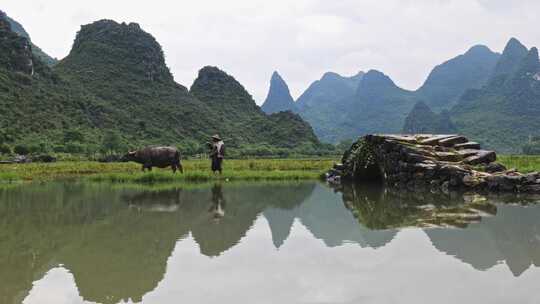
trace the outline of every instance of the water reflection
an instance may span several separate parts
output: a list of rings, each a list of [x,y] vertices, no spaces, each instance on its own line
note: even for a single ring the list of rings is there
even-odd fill
[[[209,210],[213,216],[213,218],[215,222],[219,222],[219,220],[225,216],[225,200],[223,194],[222,186],[221,183],[216,183],[212,188],[212,204]]]
[[[540,267],[540,206],[535,203],[540,201],[537,196],[495,195],[482,196],[477,194],[397,191],[372,185],[344,185],[341,190],[344,204],[355,216],[361,224],[373,229],[415,227],[430,227],[424,230],[433,244],[439,251],[449,254],[479,270],[486,270],[502,262],[506,264],[515,277],[520,275],[532,266]],[[454,227],[463,229],[447,229]]]
[[[39,287],[61,275],[69,274],[81,299],[98,303],[139,302],[161,284],[167,284],[166,274],[176,262],[173,253],[180,244],[195,242],[200,256],[219,261],[228,252],[228,259],[244,249],[242,244],[261,242],[258,238],[247,239],[248,232],[264,235],[269,233],[272,245],[281,255],[296,256],[304,251],[321,251],[319,247],[307,249],[306,239],[291,238],[294,234],[302,235],[303,228],[330,250],[341,248],[345,244],[353,244],[357,248],[386,249],[397,238],[401,228],[415,226],[440,228],[424,228],[425,234],[436,249],[480,270],[487,270],[504,261],[515,276],[519,276],[532,266],[540,267],[540,207],[532,204],[522,205],[500,203],[514,198],[488,197],[419,193],[400,193],[377,187],[348,187],[335,191],[319,184],[301,183],[216,184],[208,186],[175,187],[162,189],[118,188],[98,184],[51,184],[31,185],[0,190],[0,299],[0,303],[33,303],[34,295],[52,289]],[[244,268],[242,262],[228,265],[227,271]],[[335,250],[330,256],[340,259],[343,251]],[[201,260],[195,266],[208,267],[209,261]],[[260,254],[252,260],[264,259]],[[261,224],[261,218],[267,225],[265,229]]]
[[[533,265],[536,267],[540,266],[540,208],[536,206],[525,207],[513,205],[501,205],[497,206],[497,216],[483,219],[481,223],[473,224],[462,230],[434,229],[426,230],[427,234],[436,248],[455,257],[479,270],[486,270],[504,261],[514,276],[519,276]]]
[[[480,221],[483,217],[495,215],[497,211],[496,205],[485,197],[475,194],[401,191],[371,184],[357,185],[343,185],[340,190],[343,194],[344,206],[352,212],[361,224],[371,229],[382,229],[412,227],[431,227],[440,226],[465,228],[472,223]]]

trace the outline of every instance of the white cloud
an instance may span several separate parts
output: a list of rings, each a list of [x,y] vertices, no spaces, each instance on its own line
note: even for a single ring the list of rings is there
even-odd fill
[[[76,32],[82,24],[105,18],[128,22],[138,22],[147,31],[153,34],[163,46],[168,63],[178,82],[189,87],[201,66],[216,65],[236,77],[253,95],[260,104],[266,95],[269,79],[273,70],[278,70],[289,84],[293,95],[297,96],[312,82],[328,71],[351,75],[360,70],[379,69],[391,76],[397,84],[412,90],[422,83],[433,66],[464,52],[473,44],[485,44],[499,52],[510,37],[515,36],[528,46],[540,45],[540,32],[536,12],[540,11],[540,0],[511,1],[495,0],[345,0],[336,1],[316,0],[235,0],[171,1],[167,0],[141,1],[121,1],[97,0],[90,2],[30,0],[4,0],[2,9],[22,23],[38,45],[54,56],[61,58],[68,54]]]

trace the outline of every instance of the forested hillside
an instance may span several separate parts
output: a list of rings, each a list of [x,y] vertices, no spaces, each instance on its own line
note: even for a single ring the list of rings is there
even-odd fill
[[[520,153],[524,151],[532,154],[534,142],[529,139],[539,137],[540,123],[538,118],[540,114],[540,61],[537,48],[528,49],[516,39],[512,37],[507,44],[502,54],[495,64],[485,83],[482,87],[468,89],[450,110],[437,115],[426,105],[416,107],[409,115],[404,126],[404,132],[441,133],[461,133],[481,143],[484,147],[496,150],[501,153]]]
[[[294,104],[275,98],[271,100],[273,104],[285,104],[290,105],[286,109],[298,111],[301,116],[312,125],[316,133],[322,141],[336,143],[345,139],[351,139],[369,133],[397,133],[402,130],[406,119],[415,104],[423,101],[435,114],[452,108],[467,89],[482,87],[490,77],[501,55],[484,46],[478,45],[473,47],[463,54],[449,60],[435,67],[429,75],[423,85],[416,91],[405,90],[396,85],[390,77],[379,71],[372,70],[365,74],[361,72],[352,77],[343,77],[334,73],[326,73],[322,79],[314,82],[298,99]],[[269,108],[269,99],[262,107]]]
[[[14,32],[11,24],[4,15],[0,20],[0,94],[1,110],[0,143],[5,147],[25,146],[30,150],[38,152],[51,151],[77,153],[92,153],[104,148],[119,150],[152,144],[167,144],[180,146],[187,152],[205,151],[205,143],[213,133],[222,133],[231,148],[256,150],[261,146],[265,152],[271,153],[285,149],[299,152],[316,153],[321,146],[310,126],[294,114],[266,115],[260,110],[246,90],[233,78],[216,68],[203,68],[190,92],[184,87],[176,83],[166,65],[162,49],[158,42],[135,23],[127,24],[105,19],[82,27],[77,34],[70,54],[50,69],[32,50],[32,46],[27,38]]]
[[[447,110],[443,110],[440,114],[435,113],[423,102],[418,102],[406,118],[402,133],[407,134],[449,134],[456,133],[457,130],[450,118],[450,114]]]
[[[537,48],[528,49],[515,39],[510,39],[487,85],[480,89],[472,89],[467,91],[451,111],[451,117],[460,132],[479,141],[488,147],[503,152],[519,153],[522,146],[527,143],[530,136],[538,136],[540,131],[540,76],[540,62]]]

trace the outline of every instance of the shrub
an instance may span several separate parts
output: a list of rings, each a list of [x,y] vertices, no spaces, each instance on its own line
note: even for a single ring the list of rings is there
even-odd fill
[[[73,129],[75,130],[68,130],[64,132],[64,141],[65,143],[72,142],[82,142],[84,141],[84,137],[83,133],[79,130],[77,129]]]
[[[53,147],[53,151],[57,153],[62,153],[66,152],[66,147],[63,145],[57,145]]]
[[[85,152],[85,147],[82,145],[78,143],[74,143],[72,142],[67,144],[66,143],[65,149],[67,153],[76,154],[80,154]]]
[[[46,143],[40,143],[38,144],[32,144],[28,146],[28,148],[29,152],[33,154],[40,153],[46,153],[49,151],[48,147]]]
[[[0,154],[11,154],[12,151],[11,150],[10,146],[9,146],[6,144],[0,144]]]
[[[14,147],[14,151],[16,154],[23,155],[28,155],[30,152],[29,148],[27,146],[21,145],[17,145]]]
[[[108,131],[104,136],[102,143],[102,152],[107,153],[112,153],[125,150],[126,146],[123,144],[122,139],[118,132],[114,131]]]

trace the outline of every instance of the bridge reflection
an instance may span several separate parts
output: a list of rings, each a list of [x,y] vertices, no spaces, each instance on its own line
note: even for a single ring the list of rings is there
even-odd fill
[[[413,193],[401,193],[378,187],[351,186],[335,191],[321,184],[307,183],[292,183],[220,184],[159,189],[129,188],[113,188],[107,184],[59,184],[29,185],[0,191],[0,281],[4,282],[0,287],[0,303],[20,303],[28,295],[34,281],[42,277],[51,269],[61,264],[71,272],[81,297],[89,302],[114,303],[128,299],[139,302],[162,281],[167,270],[167,262],[177,243],[189,238],[197,243],[200,255],[218,259],[224,252],[234,253],[234,247],[241,243],[258,219],[263,216],[269,225],[272,242],[277,250],[287,243],[295,222],[301,224],[316,238],[330,248],[352,243],[364,248],[382,249],[391,242],[403,227],[421,227],[436,249],[453,256],[479,270],[487,270],[503,260],[516,277],[532,266],[540,266],[540,206],[533,205],[504,204],[516,197],[483,197],[472,195]]]

